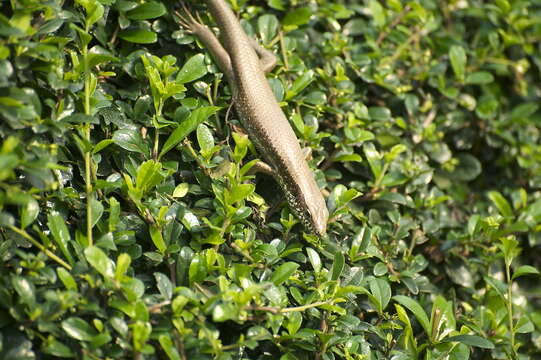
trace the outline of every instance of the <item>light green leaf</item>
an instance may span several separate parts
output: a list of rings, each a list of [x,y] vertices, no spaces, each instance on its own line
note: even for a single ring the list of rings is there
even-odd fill
[[[66,223],[64,219],[58,212],[52,211],[48,216],[48,227],[51,232],[56,243],[64,255],[72,266],[74,262],[68,247],[68,245],[71,239]]]
[[[487,195],[490,200],[492,201],[499,211],[502,216],[507,217],[513,217],[513,211],[510,205],[504,197],[497,191],[489,191]]]
[[[335,254],[331,271],[329,273],[329,280],[334,281],[338,280],[343,270],[345,263],[345,258],[343,254],[341,252],[337,251]]]
[[[264,14],[258,18],[258,31],[261,38],[264,44],[270,43],[276,35],[278,31],[280,24],[278,20],[275,15],[269,14]]]
[[[270,281],[274,283],[275,285],[279,285],[286,281],[298,268],[299,264],[292,262],[286,262],[278,267],[275,271],[271,277]]]
[[[114,278],[114,264],[112,260],[99,248],[95,246],[90,246],[84,249],[84,253],[87,260],[93,268],[97,270],[102,276],[109,278]]]
[[[522,265],[514,271],[512,278],[513,280],[521,276],[533,274],[538,275],[540,274],[539,269],[538,271],[535,267],[528,265]]]
[[[154,244],[160,253],[164,254],[167,248],[167,247],[164,241],[161,230],[155,225],[151,225],[149,228],[149,233],[150,231],[151,238]]]
[[[313,70],[309,70],[307,71],[306,71],[300,76],[296,78],[291,87],[286,93],[286,95],[285,100],[289,100],[293,98],[298,94],[305,88],[313,81],[314,81],[314,76],[315,74]]]
[[[394,300],[406,308],[413,313],[425,331],[429,338],[431,334],[430,322],[426,313],[419,303],[415,300],[406,296],[402,295],[396,295],[392,297]]]
[[[29,198],[25,205],[22,207],[21,212],[21,228],[25,228],[33,223],[39,214],[40,208],[38,203],[35,199],[31,198]]]
[[[78,317],[71,317],[61,322],[62,329],[71,337],[77,340],[84,341],[92,341],[96,335],[98,335],[96,330],[92,327],[84,320]]]
[[[450,59],[453,70],[456,76],[459,80],[463,80],[465,75],[465,70],[466,66],[467,58],[464,48],[457,45],[455,45],[450,48],[449,55]]]
[[[57,273],[60,279],[66,288],[66,289],[70,290],[77,291],[77,284],[73,277],[72,276],[66,269],[62,267],[58,267],[57,269]]]
[[[92,198],[90,203],[92,211],[92,221],[91,226],[94,227],[98,222],[102,216],[104,211],[104,208],[102,203],[98,200],[94,198]]]
[[[206,157],[210,156],[215,144],[213,135],[209,128],[204,124],[199,124],[196,131],[197,139],[201,150],[201,154],[206,158]]]
[[[197,54],[188,59],[177,74],[176,81],[183,84],[191,82],[200,78],[207,74],[207,67],[205,63],[205,56],[202,54]]]
[[[310,247],[307,247],[306,250],[307,253],[311,264],[315,272],[317,273],[321,270],[322,266],[321,260],[319,255],[315,250]]]
[[[161,334],[158,338],[158,340],[162,348],[165,352],[170,360],[181,360],[180,354],[179,353],[171,339],[169,334]]]
[[[15,275],[11,276],[11,283],[15,291],[16,291],[23,303],[30,305],[34,305],[36,298],[35,287],[26,277]]]

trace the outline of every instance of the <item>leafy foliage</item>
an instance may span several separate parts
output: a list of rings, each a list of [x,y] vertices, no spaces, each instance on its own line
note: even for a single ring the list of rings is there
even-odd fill
[[[541,4],[540,0],[386,1],[293,0],[231,1],[247,31],[280,56],[279,65],[268,79],[303,146],[313,148],[312,164],[320,186],[325,189],[331,218],[325,239],[306,234],[278,197],[278,186],[266,177],[250,173],[258,155],[229,109],[230,92],[208,54],[174,22],[171,2],[110,0],[14,0],[0,4],[0,253],[0,359],[100,358],[171,359],[524,359],[541,357],[541,319],[538,251],[541,246],[541,115],[539,108],[541,89]],[[203,6],[193,5],[207,23],[212,23]]]

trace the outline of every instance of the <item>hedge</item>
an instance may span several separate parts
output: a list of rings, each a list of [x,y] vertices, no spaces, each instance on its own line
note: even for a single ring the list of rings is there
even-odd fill
[[[541,238],[541,0],[505,0],[413,1],[397,0],[230,0],[247,32],[279,56],[279,65],[267,79],[303,146],[313,149],[310,161],[331,213],[326,237],[308,235],[288,208],[277,184],[268,175],[247,172],[259,156],[231,109],[231,92],[207,51],[177,24],[173,14],[179,3],[162,0],[13,0],[0,2],[0,257],[0,359],[278,359],[282,360],[383,359],[541,359],[541,285],[539,281]],[[214,24],[202,1],[190,5],[207,24]]]

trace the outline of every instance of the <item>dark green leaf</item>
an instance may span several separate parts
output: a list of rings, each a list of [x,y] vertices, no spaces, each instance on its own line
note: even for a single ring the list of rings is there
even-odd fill
[[[125,30],[120,32],[118,36],[122,39],[132,43],[142,44],[146,44],[155,43],[157,40],[157,34],[149,30],[141,29],[132,29],[130,30]]]
[[[201,107],[194,110],[187,119],[182,122],[178,126],[169,137],[163,146],[159,156],[160,158],[166,153],[179,143],[189,134],[196,129],[199,124],[205,121],[219,110],[219,107],[213,106],[208,106],[206,107]]]
[[[488,340],[484,338],[474,335],[457,335],[444,339],[443,342],[460,342],[467,345],[487,349],[494,349],[494,344]]]
[[[131,10],[126,13],[126,17],[132,20],[143,20],[156,18],[161,16],[166,13],[166,9],[163,4],[158,2],[151,1],[149,2],[140,4],[135,8]]]

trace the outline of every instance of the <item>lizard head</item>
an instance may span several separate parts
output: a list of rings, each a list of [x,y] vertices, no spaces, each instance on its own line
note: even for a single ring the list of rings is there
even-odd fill
[[[326,230],[329,214],[326,205],[324,201],[310,201],[306,203],[310,214],[303,221],[305,226],[313,233],[321,237],[322,237],[326,234]]]

